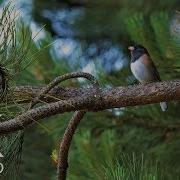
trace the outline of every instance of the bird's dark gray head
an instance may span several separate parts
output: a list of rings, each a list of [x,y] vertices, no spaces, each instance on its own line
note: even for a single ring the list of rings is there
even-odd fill
[[[149,54],[146,48],[141,45],[135,45],[133,46],[129,46],[128,48],[131,52],[131,62],[135,62],[137,60],[144,54]]]

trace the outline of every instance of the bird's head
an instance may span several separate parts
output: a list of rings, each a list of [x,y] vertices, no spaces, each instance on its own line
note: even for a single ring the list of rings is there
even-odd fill
[[[129,49],[131,53],[132,61],[135,61],[136,60],[144,54],[149,54],[146,48],[141,45],[135,45],[133,46],[129,46],[128,49]]]
[[[127,48],[131,51],[130,52],[134,53],[138,52],[147,53],[147,49],[141,45],[133,45],[135,46],[130,46]]]

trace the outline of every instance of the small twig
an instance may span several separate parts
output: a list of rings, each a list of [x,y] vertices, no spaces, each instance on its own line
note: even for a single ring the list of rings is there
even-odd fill
[[[94,77],[95,76],[90,75],[92,74],[81,72],[75,72],[71,73],[68,73],[61,76],[56,77],[52,82],[51,82],[40,92],[39,96],[38,96],[32,101],[30,105],[30,109],[38,103],[39,99],[42,99],[44,95],[48,93],[49,91],[55,87],[60,83],[66,80],[74,78],[85,78],[92,82],[94,84],[98,85],[98,83]]]

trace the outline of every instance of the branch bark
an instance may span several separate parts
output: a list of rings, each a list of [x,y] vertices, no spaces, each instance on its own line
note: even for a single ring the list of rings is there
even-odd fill
[[[99,85],[98,84],[97,80],[92,75],[88,73],[82,72],[71,72],[73,73],[68,73],[57,77],[52,81],[44,88],[40,91],[39,95],[35,97],[33,101],[31,103],[30,107],[34,107],[38,102],[38,101],[43,99],[46,94],[50,92],[49,91],[53,89],[60,83],[67,80],[75,78],[84,78],[88,80],[95,86]]]
[[[72,93],[70,98],[66,100],[62,100],[43,106],[30,110],[23,114],[16,117],[16,118],[0,123],[0,133],[1,135],[22,129],[33,123],[33,122],[53,115],[62,113],[67,112],[80,110],[91,111],[98,111],[113,108],[130,106],[143,105],[153,103],[158,103],[164,101],[180,100],[180,80],[174,80],[176,81],[163,82],[151,83],[144,85],[130,86],[126,87],[104,88],[92,87],[94,88],[81,88],[77,89],[75,94]]]
[[[89,91],[93,90],[93,88],[84,88],[66,87],[55,87],[47,94],[45,96],[43,100],[43,101],[48,102],[56,102],[58,99],[65,100],[77,97],[78,96],[82,96],[86,95]],[[21,103],[29,103],[33,98],[37,97],[40,93],[43,88],[44,90],[44,87],[42,86],[17,86],[13,91],[13,93],[9,93],[7,96],[7,103],[10,104],[14,103],[15,102],[20,104]],[[171,81],[171,83],[175,83],[175,84],[179,83],[180,80],[173,80],[175,81]],[[125,87],[118,87],[121,88],[127,88]],[[143,86],[142,87],[143,89]]]
[[[76,129],[81,120],[86,112],[84,111],[76,111],[73,115],[64,134],[61,142],[60,145],[58,157],[57,176],[58,180],[65,180],[66,178],[67,171],[68,165],[68,154],[72,139]],[[43,88],[38,96],[31,102],[30,107],[30,108],[36,105],[39,101],[40,100],[42,100],[46,94],[60,83],[66,80],[79,77],[84,78],[90,81],[93,85],[93,87],[95,87],[99,85],[96,79],[91,74],[82,72],[75,72],[66,74],[59,76],[57,77],[44,88]]]
[[[58,159],[57,176],[58,180],[65,180],[66,178],[67,171],[68,165],[68,154],[72,139],[75,132],[78,126],[78,125],[85,114],[87,112],[83,111],[76,111],[73,115],[63,136],[62,141],[61,141],[59,150]]]
[[[63,136],[63,138],[60,144],[59,152],[58,157],[57,176],[58,180],[65,180],[66,178],[67,171],[68,165],[68,154],[72,139],[76,129],[81,120],[86,112],[84,111],[76,111],[70,121]],[[29,108],[29,110],[36,105],[39,101],[43,100],[43,99],[46,94],[60,83],[66,80],[79,77],[84,78],[90,81],[93,85],[93,87],[95,87],[99,85],[96,79],[91,74],[82,72],[71,72],[73,73],[68,73],[57,77],[52,81],[44,88],[40,91],[39,95],[31,101]]]

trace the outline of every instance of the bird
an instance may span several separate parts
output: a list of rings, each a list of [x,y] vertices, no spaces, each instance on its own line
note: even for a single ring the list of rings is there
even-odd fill
[[[161,79],[157,69],[147,50],[144,46],[140,45],[135,45],[133,46],[129,46],[128,49],[130,50],[131,58],[130,66],[132,73],[139,82],[145,84],[143,83],[157,82],[161,81]],[[166,111],[168,107],[167,102],[160,102],[160,104],[162,111]]]

